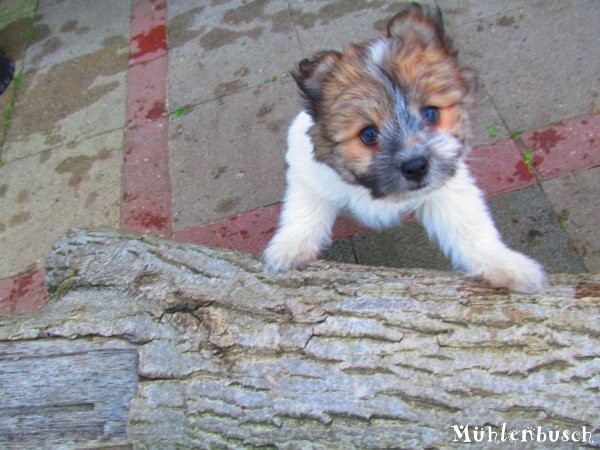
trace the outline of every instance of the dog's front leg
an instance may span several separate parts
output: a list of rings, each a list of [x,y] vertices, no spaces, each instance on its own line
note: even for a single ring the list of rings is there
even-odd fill
[[[546,283],[544,271],[536,261],[507,247],[502,241],[489,212],[482,193],[476,186],[465,165],[460,163],[456,176],[443,187],[432,194],[417,211],[417,217],[424,225],[430,237],[436,239],[444,253],[451,259],[454,266],[470,275],[483,277],[496,287],[505,287],[515,291],[528,293],[541,291]]]
[[[314,193],[299,181],[289,183],[284,201],[280,222],[278,230],[265,251],[264,256],[268,267],[274,270],[281,271],[302,267],[317,259],[320,251],[331,242],[332,227],[338,212],[336,204]]]

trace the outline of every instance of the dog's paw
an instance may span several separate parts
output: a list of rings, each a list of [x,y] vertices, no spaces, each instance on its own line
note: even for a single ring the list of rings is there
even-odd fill
[[[508,253],[503,255],[495,265],[483,270],[482,277],[495,287],[500,287],[507,288],[512,291],[523,293],[533,293],[542,292],[547,286],[547,279],[543,267],[536,261],[516,251],[508,250]]]
[[[266,264],[269,269],[280,272],[303,268],[318,258],[319,249],[306,245],[295,245],[290,241],[286,242],[283,240],[278,239],[272,241],[268,246],[263,255]]]

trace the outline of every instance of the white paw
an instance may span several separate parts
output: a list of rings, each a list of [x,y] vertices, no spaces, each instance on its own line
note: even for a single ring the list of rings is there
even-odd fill
[[[269,269],[276,271],[286,271],[298,268],[302,268],[306,266],[317,259],[319,252],[318,246],[297,243],[291,240],[287,241],[283,239],[274,238],[269,244],[264,253],[264,259]]]
[[[534,293],[543,291],[547,285],[547,279],[543,267],[536,261],[516,251],[509,250],[491,263],[479,275],[488,281],[494,286],[507,288],[512,291],[523,293]]]

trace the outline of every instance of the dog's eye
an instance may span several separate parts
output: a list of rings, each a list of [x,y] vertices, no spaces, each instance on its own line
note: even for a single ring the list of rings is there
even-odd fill
[[[359,134],[359,137],[362,143],[368,146],[373,146],[377,144],[378,131],[376,127],[372,125],[370,125],[361,130]]]
[[[437,125],[440,119],[440,112],[438,108],[432,106],[428,106],[422,109],[422,116],[424,123],[428,126],[433,126]]]

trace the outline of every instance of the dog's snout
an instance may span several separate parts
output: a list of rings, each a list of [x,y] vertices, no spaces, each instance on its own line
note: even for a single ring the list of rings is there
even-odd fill
[[[426,175],[428,171],[429,165],[427,158],[423,157],[418,157],[413,159],[406,161],[402,163],[400,168],[401,172],[405,178],[411,181],[421,181]]]

